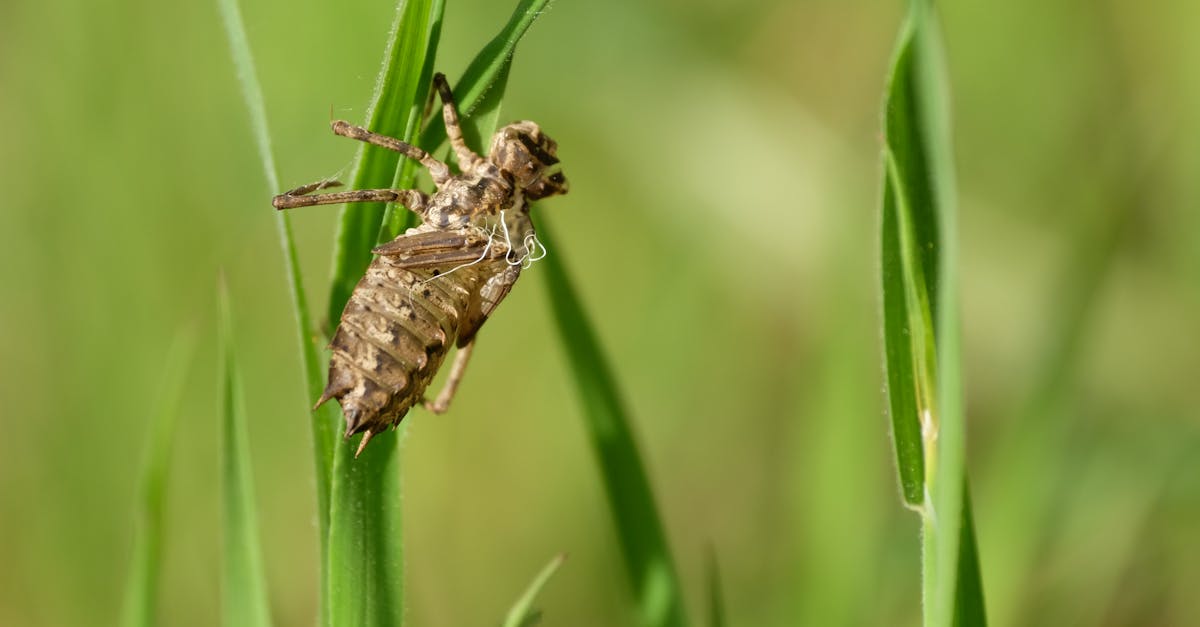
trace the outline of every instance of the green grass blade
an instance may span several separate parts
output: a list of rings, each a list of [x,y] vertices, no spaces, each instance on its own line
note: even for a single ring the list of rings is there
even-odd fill
[[[923,610],[925,627],[978,626],[986,625],[972,523],[965,501],[965,417],[963,405],[958,310],[956,218],[953,166],[950,154],[944,61],[935,16],[926,1],[914,1],[901,34],[888,90],[885,117],[885,178],[882,207],[881,264],[887,373],[899,472],[906,502],[920,510],[923,517]],[[919,494],[913,481],[921,479]]]
[[[219,340],[222,369],[221,416],[221,439],[222,563],[222,623],[231,627],[268,627],[271,622],[258,534],[253,482],[247,439],[242,387],[235,357],[230,308],[226,289],[222,283],[220,298],[220,321]]]
[[[399,459],[396,432],[390,431],[377,436],[357,460],[349,443],[338,446],[335,456],[330,517],[328,576],[326,581],[327,625],[340,627],[349,625],[366,627],[401,625],[403,617],[402,588],[402,552]]]
[[[420,122],[431,75],[426,75],[426,68],[432,68],[435,41],[440,31],[442,2],[436,2],[438,11],[434,12],[434,2],[430,0],[403,0],[398,3],[396,19],[390,34],[384,60],[368,110],[366,126],[375,132],[409,141],[413,138]],[[339,320],[346,301],[372,258],[370,251],[379,239],[386,203],[353,203],[342,206],[336,238],[328,314],[329,321]],[[387,188],[397,180],[401,157],[398,153],[362,142],[351,178],[349,189]]]
[[[270,193],[280,192],[279,179],[272,151],[263,95],[236,0],[217,0],[247,109],[251,119],[251,125]],[[304,377],[307,400],[316,401],[323,389],[323,369],[314,338],[314,330],[301,275],[289,213],[275,211],[276,227],[282,248],[295,318],[304,371]],[[337,407],[327,406],[310,414],[318,501],[318,518],[322,561],[326,555],[325,544],[328,526],[328,506],[333,449],[336,439]],[[264,197],[263,210],[267,210],[268,206]]]
[[[131,561],[131,568],[126,587],[120,624],[124,627],[150,627],[157,624],[156,615],[165,507],[165,493],[177,416],[183,391],[186,372],[192,360],[195,344],[194,332],[181,332],[175,340],[165,361],[163,382],[149,429],[148,447],[140,478],[138,519]]]
[[[545,585],[561,566],[566,558],[566,554],[560,553],[551,560],[537,575],[522,595],[514,604],[507,614],[502,627],[531,627],[539,622],[541,613],[533,609],[533,603]]]
[[[508,69],[517,44],[535,20],[544,12],[550,0],[521,0],[505,26],[475,57],[453,88],[455,99],[463,116],[483,120],[488,112],[497,112],[506,82]],[[421,135],[419,145],[433,153],[446,139],[444,124],[440,116],[435,116]],[[468,144],[478,150],[485,149],[484,140],[490,136],[495,123],[494,117],[489,128],[480,124],[464,124],[464,135]],[[497,95],[492,90],[500,90]]]
[[[339,444],[334,448],[324,589],[326,625],[385,626],[401,625],[403,618],[401,512],[398,443],[396,431],[380,434],[357,460],[350,444]],[[400,3],[366,124],[374,131],[408,140],[416,133],[431,77],[435,43],[439,37],[444,1],[414,0]],[[348,297],[372,258],[370,251],[383,232],[384,204],[348,204],[342,211],[337,238],[329,310],[330,320],[339,319]],[[398,153],[363,144],[352,179],[352,188],[389,187],[403,174]],[[342,422],[340,416],[329,428],[340,430]]]
[[[539,237],[551,253],[540,263],[557,326],[573,376],[613,517],[627,573],[636,595],[642,625],[675,627],[686,624],[681,586],[647,476],[615,380],[590,324],[559,259],[553,252],[558,250],[544,220],[539,220]]]

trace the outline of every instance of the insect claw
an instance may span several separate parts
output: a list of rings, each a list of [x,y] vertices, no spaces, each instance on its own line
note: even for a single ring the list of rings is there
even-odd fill
[[[365,431],[358,447],[355,454],[356,459],[362,452],[374,434],[370,429]]]

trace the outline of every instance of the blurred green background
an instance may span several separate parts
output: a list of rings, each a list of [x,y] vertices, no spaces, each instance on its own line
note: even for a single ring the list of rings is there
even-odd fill
[[[501,119],[534,118],[557,139],[573,192],[542,204],[546,219],[619,374],[697,625],[705,603],[705,563],[710,546],[718,556],[731,625],[918,625],[918,518],[900,506],[883,403],[876,288],[880,94],[902,8],[896,1],[558,1],[518,48]],[[0,444],[0,625],[103,625],[116,621],[131,544],[136,480],[168,346],[182,328],[202,338],[182,406],[169,488],[162,624],[211,625],[217,620],[217,389],[214,294],[222,269],[231,284],[271,598],[277,625],[313,624],[317,543],[307,407],[274,218],[214,2],[0,3],[0,339],[4,437]],[[955,114],[972,484],[985,590],[993,625],[1182,625],[1200,622],[1200,417],[1194,392],[1200,364],[1200,71],[1200,5],[1190,1],[942,3]],[[488,326],[451,414],[411,413],[403,451],[407,614],[411,625],[495,625],[538,568],[560,550],[571,557],[540,598],[549,625],[630,625],[634,616],[607,507],[535,266]],[[298,185],[348,168],[357,146],[328,132],[328,114],[362,121],[396,5],[387,0],[344,2],[243,2],[284,185]],[[447,7],[438,67],[453,78],[503,23],[514,3],[452,0]],[[315,312],[323,309],[336,209],[314,207],[293,214],[306,282]]]

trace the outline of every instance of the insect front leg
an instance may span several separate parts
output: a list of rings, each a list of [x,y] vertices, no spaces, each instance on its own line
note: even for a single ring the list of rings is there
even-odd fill
[[[435,414],[441,414],[447,411],[463,377],[475,343],[474,338],[470,342],[458,349],[447,380],[437,398],[432,402],[425,400],[422,405],[429,411]]]
[[[429,170],[432,179],[439,188],[451,178],[449,167],[444,163],[420,148],[394,138],[372,132],[362,127],[354,125],[342,120],[337,120],[331,123],[332,130],[335,134],[364,142],[398,152],[417,161]]]
[[[319,205],[364,202],[396,202],[424,218],[427,211],[429,199],[427,195],[417,190],[401,189],[377,189],[359,190],[321,194],[311,194],[315,191],[339,185],[336,181],[324,181],[302,186],[274,197],[272,203],[275,208],[280,210]]]
[[[460,167],[464,172],[475,168],[482,158],[471,150],[465,142],[452,91],[444,74],[436,73],[434,77],[434,84],[443,102],[443,116],[448,138],[459,162]]]

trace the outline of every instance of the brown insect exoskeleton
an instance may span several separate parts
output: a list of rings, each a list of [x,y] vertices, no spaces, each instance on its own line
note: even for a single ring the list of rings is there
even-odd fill
[[[442,99],[446,132],[462,173],[454,176],[446,164],[417,147],[339,120],[331,124],[336,134],[397,151],[427,168],[438,190],[431,195],[412,189],[377,189],[318,194],[311,193],[340,185],[336,180],[308,184],[275,197],[272,204],[278,209],[357,202],[397,202],[420,216],[423,224],[372,250],[377,255],[349,298],[330,346],[332,353],[327,386],[316,406],[336,397],[346,418],[346,437],[363,432],[357,456],[375,433],[396,426],[418,400],[433,413],[445,412],[462,378],[478,330],[510,290],[523,268],[546,254],[534,232],[527,202],[567,192],[567,181],[557,168],[556,143],[531,121],[518,121],[496,131],[486,160],[465,144],[451,90],[443,74],[437,73],[433,82]],[[432,403],[423,396],[452,344],[459,348],[445,387]]]

